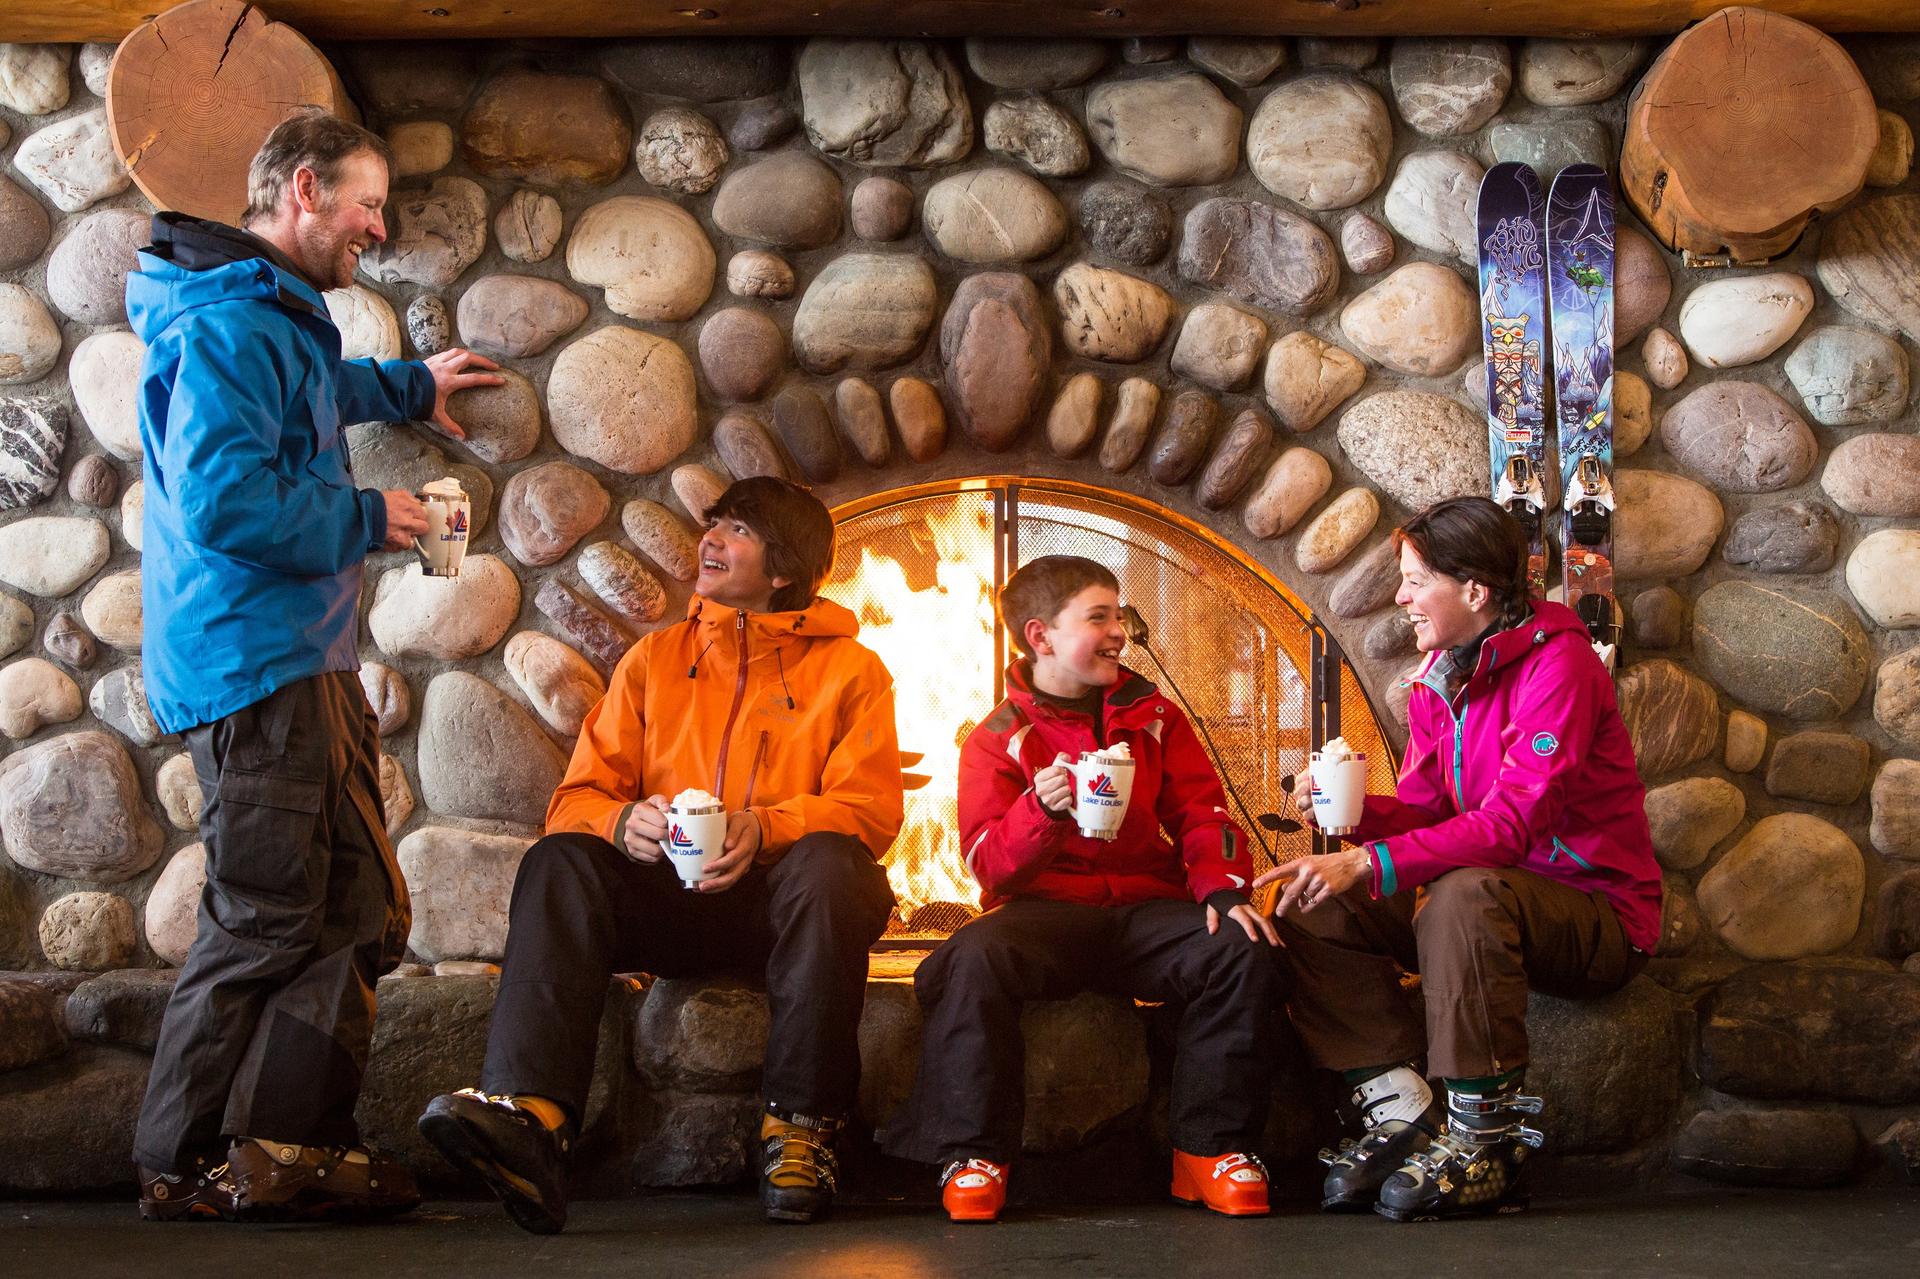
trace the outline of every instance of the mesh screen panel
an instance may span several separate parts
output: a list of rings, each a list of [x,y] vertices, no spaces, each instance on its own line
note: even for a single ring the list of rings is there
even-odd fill
[[[861,616],[861,640],[877,651],[895,676],[897,716],[910,787],[902,836],[884,858],[914,932],[951,930],[960,920],[949,913],[916,909],[930,902],[979,900],[958,846],[955,791],[959,742],[996,702],[1009,647],[993,621],[992,596],[1013,568],[1045,554],[1076,554],[1108,565],[1151,629],[1144,649],[1131,645],[1121,660],[1159,684],[1194,720],[1239,804],[1228,800],[1236,820],[1254,836],[1256,870],[1314,851],[1309,833],[1265,831],[1256,824],[1263,813],[1290,813],[1280,781],[1304,768],[1312,737],[1311,628],[1293,598],[1234,551],[1172,515],[1073,484],[1009,480],[935,492],[919,489],[853,504],[839,512],[839,560],[823,592]],[[1351,745],[1368,753],[1370,790],[1391,791],[1394,767],[1387,743],[1350,668],[1340,663],[1341,729]]]

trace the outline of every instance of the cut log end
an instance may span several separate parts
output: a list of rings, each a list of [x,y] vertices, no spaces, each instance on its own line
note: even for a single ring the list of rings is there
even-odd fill
[[[108,75],[108,128],[116,151],[143,193],[156,207],[236,223],[246,208],[246,173],[255,153],[273,127],[304,108],[315,106],[352,120],[358,117],[334,69],[317,49],[289,25],[272,22],[262,11],[240,0],[191,0],[137,27],[118,47]]]

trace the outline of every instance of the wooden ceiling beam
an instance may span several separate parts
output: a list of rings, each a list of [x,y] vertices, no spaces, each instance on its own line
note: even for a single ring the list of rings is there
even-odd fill
[[[1724,0],[267,0],[262,10],[315,39],[812,35],[936,36],[1099,36],[1206,34],[1353,36],[1472,34],[1574,36],[1671,34],[1724,7]],[[182,0],[6,0],[0,7],[0,41],[118,41],[136,26]],[[1920,30],[1920,4],[1907,0],[1757,0],[1763,6],[1832,32]]]

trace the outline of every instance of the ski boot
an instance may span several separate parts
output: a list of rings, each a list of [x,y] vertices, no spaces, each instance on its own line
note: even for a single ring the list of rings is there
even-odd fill
[[[764,1161],[760,1181],[761,1200],[767,1220],[778,1223],[811,1223],[828,1215],[838,1185],[838,1165],[831,1145],[843,1122],[838,1117],[810,1117],[783,1110],[777,1114],[770,1108],[763,1117],[761,1136]]]
[[[1518,1094],[1518,1081],[1504,1089],[1482,1095],[1448,1090],[1446,1130],[1425,1151],[1415,1155],[1382,1185],[1375,1212],[1396,1221],[1433,1221],[1463,1216],[1517,1213],[1526,1209],[1531,1201],[1521,1185],[1529,1154],[1543,1143],[1543,1135],[1518,1117],[1541,1113],[1541,1099]]]
[[[1344,1137],[1336,1149],[1321,1149],[1318,1159],[1329,1168],[1323,1184],[1322,1210],[1333,1212],[1359,1212],[1369,1210],[1377,1200],[1382,1184],[1414,1155],[1423,1150],[1437,1134],[1441,1120],[1430,1088],[1414,1068],[1405,1065],[1384,1071],[1354,1087],[1351,1104],[1359,1111],[1363,1132],[1361,1138]]]

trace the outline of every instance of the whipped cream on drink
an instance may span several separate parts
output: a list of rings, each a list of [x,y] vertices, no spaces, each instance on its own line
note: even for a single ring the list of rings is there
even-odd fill
[[[1117,742],[1105,747],[1087,753],[1095,758],[1108,761],[1131,761],[1133,757],[1130,747],[1126,742]]]
[[[670,802],[669,807],[678,812],[699,812],[721,808],[721,801],[703,789],[692,788],[681,791]]]
[[[454,499],[464,499],[467,495],[457,478],[449,476],[427,483],[421,490],[422,495]]]
[[[1341,736],[1325,744],[1321,749],[1320,753],[1324,759],[1337,761],[1351,758],[1359,753]]]

